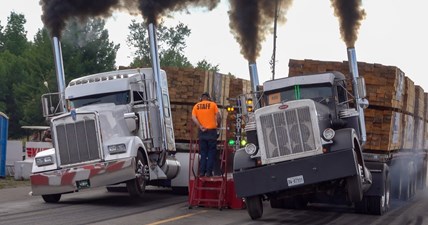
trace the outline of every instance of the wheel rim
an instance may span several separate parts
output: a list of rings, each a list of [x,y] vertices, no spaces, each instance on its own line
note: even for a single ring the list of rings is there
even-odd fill
[[[141,159],[138,159],[136,167],[136,179],[138,183],[140,190],[142,190],[145,188],[146,172],[145,174],[146,169],[144,164]]]

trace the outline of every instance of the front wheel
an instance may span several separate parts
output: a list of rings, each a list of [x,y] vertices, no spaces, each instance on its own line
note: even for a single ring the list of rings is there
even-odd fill
[[[246,204],[248,213],[250,216],[252,220],[254,220],[258,219],[262,216],[263,212],[263,209],[262,200],[261,196],[252,196],[245,198],[245,200]]]
[[[147,172],[145,171],[148,171],[147,164],[142,152],[140,151],[139,150],[135,159],[136,160],[135,171],[135,178],[127,182],[126,185],[128,192],[131,197],[142,197],[145,191]]]
[[[55,203],[59,202],[60,198],[61,198],[61,194],[50,194],[48,195],[42,195],[43,200],[47,203]]]

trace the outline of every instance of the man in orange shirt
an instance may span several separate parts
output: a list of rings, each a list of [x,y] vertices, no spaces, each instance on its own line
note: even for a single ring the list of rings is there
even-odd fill
[[[192,119],[194,123],[198,126],[199,130],[199,151],[201,159],[199,165],[199,172],[200,176],[212,176],[215,160],[217,153],[217,129],[221,122],[221,116],[216,103],[210,100],[210,95],[206,92],[201,95],[201,101],[196,104],[193,108],[192,113]]]

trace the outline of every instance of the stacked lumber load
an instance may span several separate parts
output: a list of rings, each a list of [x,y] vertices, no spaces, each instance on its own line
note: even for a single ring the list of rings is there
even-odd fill
[[[358,62],[359,75],[365,79],[369,108],[365,110],[365,114],[367,137],[366,150],[381,151],[394,151],[402,149],[428,148],[426,141],[428,137],[427,123],[428,115],[428,96],[420,86],[415,86],[414,82],[409,78],[398,68],[394,66],[386,66],[379,64],[371,64],[362,62]],[[289,76],[301,75],[334,71],[338,71],[344,74],[347,78],[348,91],[352,91],[352,79],[347,61],[340,62],[336,62],[309,60],[295,60],[291,59],[289,63]]]
[[[418,85],[415,85],[415,89],[414,120],[414,139],[413,148],[416,149],[423,149],[424,147],[424,141],[425,139],[424,135],[425,119],[424,121],[426,107],[425,106],[425,95],[424,91],[422,87]]]
[[[217,103],[218,106],[223,119],[222,122],[222,127],[226,127],[227,112],[225,108],[230,104],[227,99],[230,97],[234,98],[243,93],[248,93],[251,89],[250,81],[238,78],[231,75],[222,74],[211,71],[205,71],[200,69],[190,68],[185,68],[167,67],[162,69],[166,71],[168,82],[172,117],[176,142],[182,142],[187,143],[192,140],[196,140],[198,131],[191,120],[191,115],[193,107],[200,99],[201,94],[204,92],[210,93],[212,100]],[[220,139],[225,141],[225,132],[223,129]]]

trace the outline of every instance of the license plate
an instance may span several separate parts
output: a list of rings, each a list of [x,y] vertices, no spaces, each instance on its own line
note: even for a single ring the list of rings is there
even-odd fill
[[[296,176],[287,178],[287,182],[289,187],[292,186],[301,185],[299,184],[304,184],[304,179],[302,175],[298,175],[300,176]]]
[[[76,181],[77,187],[79,189],[89,188],[90,186],[90,182],[87,178],[87,180],[84,180]]]

